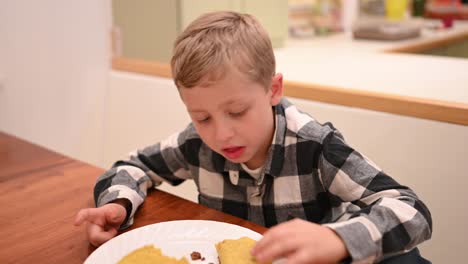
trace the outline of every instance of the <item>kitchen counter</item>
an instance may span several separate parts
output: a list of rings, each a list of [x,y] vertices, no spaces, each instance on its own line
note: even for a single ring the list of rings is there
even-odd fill
[[[305,40],[289,40],[285,47],[275,50],[278,71],[284,73],[284,78],[288,80],[309,83],[322,84],[339,88],[351,88],[373,92],[386,93],[468,104],[468,60],[448,57],[390,52],[394,50],[401,50],[444,39],[465,34],[468,40],[468,24],[461,24],[457,28],[444,32],[434,32],[424,31],[420,38],[401,41],[386,41],[354,40],[351,35],[341,34]]]
[[[468,38],[468,22],[456,22],[454,28],[446,30],[423,30],[421,37],[402,41],[383,41],[357,40],[344,33],[308,39],[289,39],[284,48],[274,49],[277,62],[277,71],[283,73],[285,81],[285,95],[317,101],[434,120],[464,125],[468,125],[468,60],[456,58],[405,53],[401,51],[415,52]],[[113,58],[113,69],[124,70],[159,76],[170,77],[169,65],[123,58]]]

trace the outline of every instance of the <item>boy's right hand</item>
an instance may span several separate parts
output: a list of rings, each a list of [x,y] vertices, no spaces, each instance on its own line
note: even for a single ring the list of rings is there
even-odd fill
[[[74,225],[79,227],[83,222],[87,222],[86,231],[89,242],[93,245],[97,247],[117,235],[119,229],[126,217],[127,212],[123,204],[118,202],[114,203],[110,203],[98,208],[86,208],[79,211],[75,218]]]

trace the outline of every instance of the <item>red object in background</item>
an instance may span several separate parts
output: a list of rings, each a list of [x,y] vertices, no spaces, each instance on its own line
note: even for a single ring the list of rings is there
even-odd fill
[[[455,0],[432,0],[432,2],[439,4],[452,4],[454,2],[460,2],[459,0],[457,1],[458,0],[453,1]]]
[[[451,28],[453,25],[453,20],[455,20],[451,17],[445,17],[441,19],[443,20],[442,21],[444,28]]]
[[[453,22],[453,20],[468,20],[468,5],[462,4],[461,0],[433,0],[426,3],[425,13],[424,17],[432,18],[441,19],[446,27],[446,25],[451,25]]]

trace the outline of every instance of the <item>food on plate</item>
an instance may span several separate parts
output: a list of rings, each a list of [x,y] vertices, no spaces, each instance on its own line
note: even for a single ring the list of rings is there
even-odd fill
[[[247,237],[243,237],[238,239],[227,239],[220,242],[216,244],[216,249],[218,253],[219,261],[220,264],[256,264],[258,263],[250,253],[251,249],[252,249],[256,242],[257,241]]]
[[[238,239],[226,239],[216,244],[215,245],[219,261],[220,264],[259,264],[250,253],[256,242],[255,240],[247,237],[242,237]],[[146,245],[131,252],[121,259],[117,264],[150,264],[154,263],[163,264],[189,264],[186,258],[177,259],[173,257],[165,256],[160,249],[151,245]],[[194,261],[200,260],[204,261],[205,259],[200,252],[194,251],[190,254],[190,258]],[[270,263],[263,263],[266,264],[272,264]]]
[[[189,255],[191,256],[191,260],[200,260],[204,261],[205,259],[201,254],[200,252],[194,251]]]
[[[164,256],[159,248],[155,248],[153,245],[149,245],[137,249],[131,252],[120,260],[117,264],[150,264],[154,263],[163,264],[190,264],[185,257],[178,260],[172,257]]]

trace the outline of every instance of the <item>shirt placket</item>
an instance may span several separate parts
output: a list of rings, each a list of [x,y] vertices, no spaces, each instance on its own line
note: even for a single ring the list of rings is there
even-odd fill
[[[260,225],[264,226],[265,222],[263,208],[263,197],[265,194],[266,185],[264,182],[265,173],[263,171],[259,178],[254,185],[250,186],[248,193],[248,197],[250,205],[249,208],[249,215],[251,220]]]

